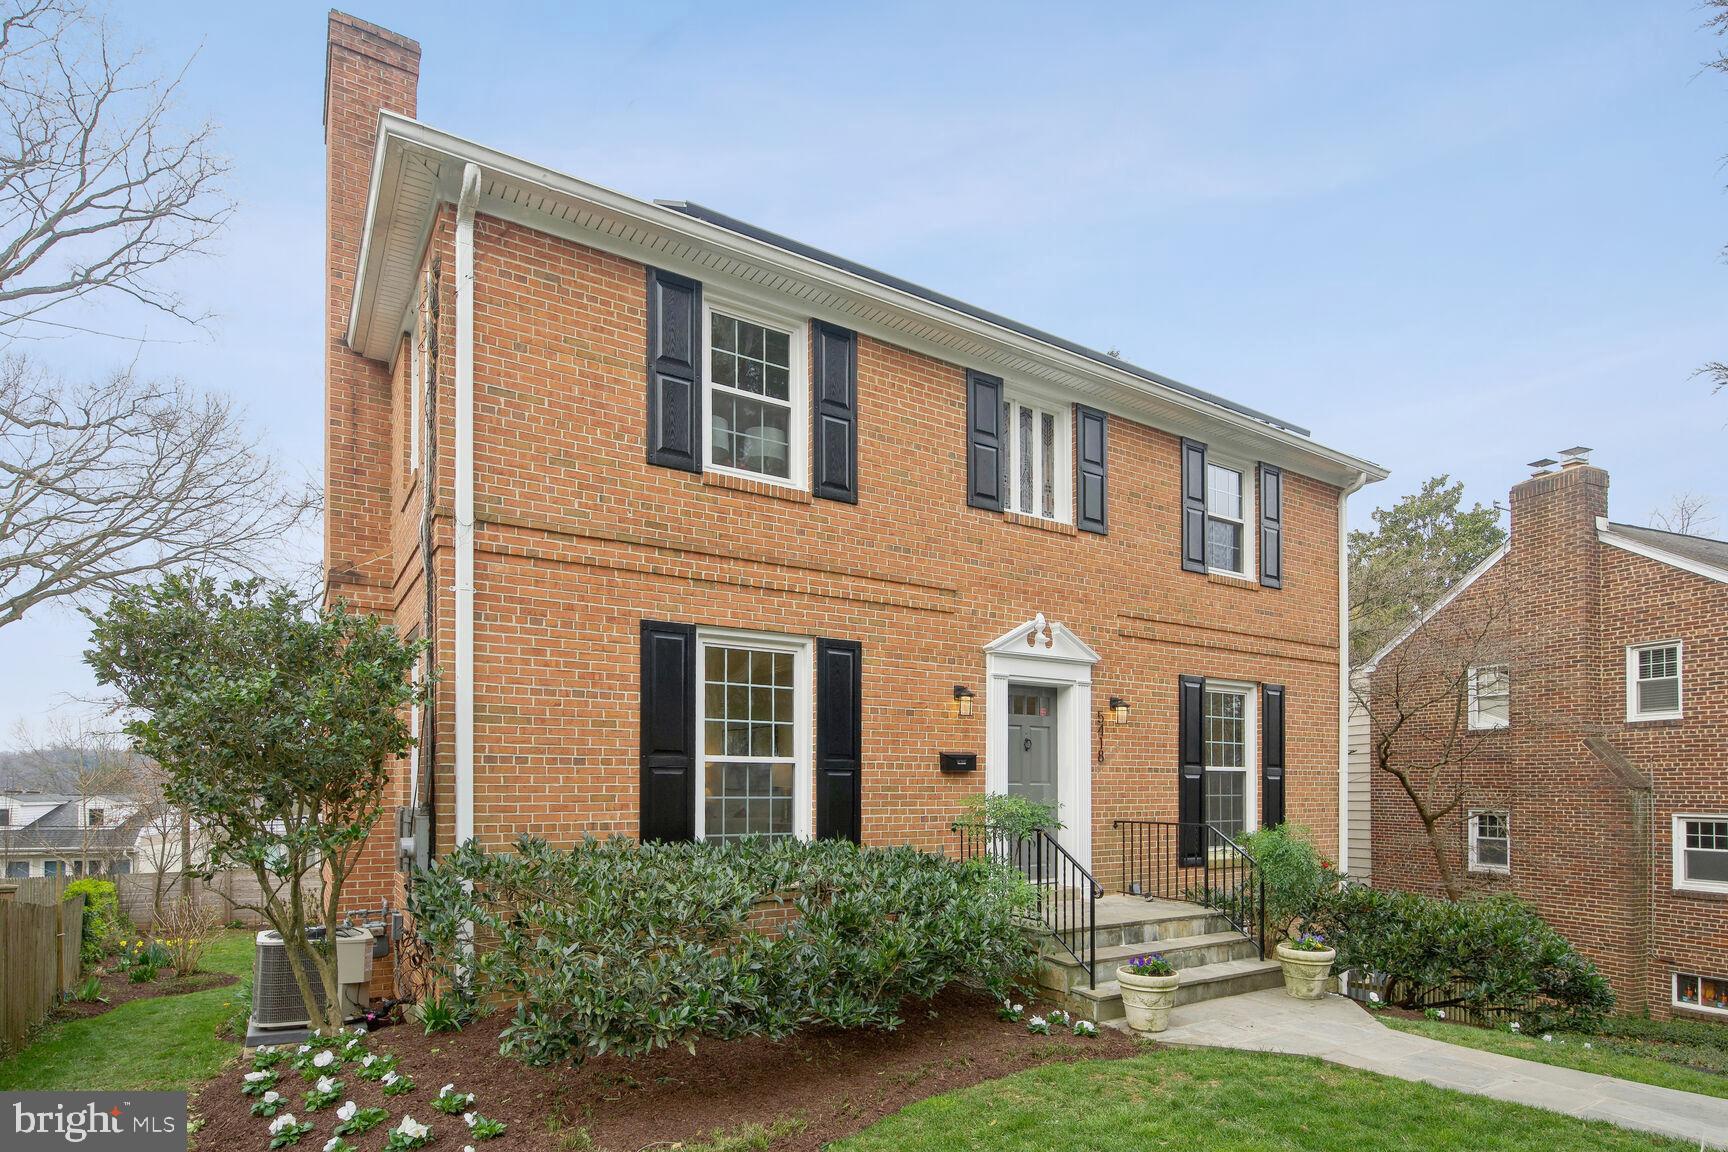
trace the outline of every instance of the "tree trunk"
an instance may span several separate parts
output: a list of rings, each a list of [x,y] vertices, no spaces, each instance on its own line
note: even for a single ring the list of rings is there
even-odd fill
[[[1419,808],[1419,815],[1423,823],[1435,861],[1439,877],[1449,899],[1455,903],[1462,898],[1462,891],[1448,859],[1444,837],[1438,826],[1438,817],[1434,817]]]

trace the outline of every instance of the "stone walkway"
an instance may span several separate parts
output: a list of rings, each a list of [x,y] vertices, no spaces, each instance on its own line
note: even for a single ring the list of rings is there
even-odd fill
[[[1172,1013],[1169,1030],[1154,1037],[1162,1043],[1255,1050],[1307,1055],[1374,1072],[1679,1138],[1697,1146],[1728,1148],[1728,1099],[1711,1097],[1543,1064],[1451,1044],[1387,1028],[1351,1000],[1334,994],[1316,1002],[1296,1001],[1278,988],[1177,1007]]]

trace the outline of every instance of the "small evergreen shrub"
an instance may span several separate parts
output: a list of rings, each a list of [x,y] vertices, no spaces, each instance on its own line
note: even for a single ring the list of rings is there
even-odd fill
[[[1591,1026],[1615,1006],[1607,979],[1525,903],[1508,895],[1476,897],[1454,902],[1414,893],[1345,885],[1325,898],[1315,920],[1339,952],[1337,965],[1374,987],[1387,1005],[1412,1009],[1461,1007],[1480,1013],[1513,1017],[1531,1030]]]
[[[1322,901],[1338,885],[1338,875],[1331,863],[1315,848],[1310,834],[1304,829],[1286,823],[1247,834],[1241,841],[1242,846],[1254,860],[1263,884],[1268,947],[1297,935],[1313,919]]]
[[[952,983],[967,983],[1003,998],[1034,972],[1037,943],[1026,922],[1032,892],[1018,874],[983,860],[957,861],[907,848],[860,848],[845,841],[646,844],[589,840],[567,851],[524,837],[510,855],[461,846],[418,877],[410,905],[445,995],[515,1002],[515,1019],[503,1030],[502,1051],[532,1064],[574,1062],[612,1051],[634,1056],[677,1044],[693,1049],[697,1038],[783,1037],[804,1027],[894,1028],[902,1002],[928,1000]],[[474,964],[464,984],[464,924],[472,924]]]
[[[116,886],[112,881],[85,876],[67,884],[62,893],[62,901],[81,895],[85,898],[82,914],[80,960],[86,968],[99,965],[121,935],[120,914]]]

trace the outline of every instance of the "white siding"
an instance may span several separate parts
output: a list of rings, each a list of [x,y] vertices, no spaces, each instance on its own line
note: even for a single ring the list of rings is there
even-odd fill
[[[1347,782],[1348,828],[1347,858],[1343,863],[1344,872],[1353,879],[1366,882],[1371,880],[1371,769],[1369,752],[1370,726],[1368,713],[1352,693],[1348,713],[1348,765]]]

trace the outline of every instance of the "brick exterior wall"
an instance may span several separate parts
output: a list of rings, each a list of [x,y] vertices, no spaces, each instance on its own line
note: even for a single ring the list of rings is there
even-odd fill
[[[1512,680],[1509,727],[1476,735],[1467,753],[1451,761],[1440,794],[1457,781],[1464,804],[1440,826],[1449,865],[1469,891],[1510,891],[1528,900],[1610,978],[1623,1011],[1670,1015],[1669,983],[1674,969],[1728,975],[1728,897],[1672,890],[1670,821],[1674,811],[1728,811],[1728,586],[1600,542],[1596,519],[1607,515],[1608,476],[1598,468],[1576,465],[1525,481],[1511,492],[1511,537],[1507,554],[1376,667],[1372,688],[1375,736],[1388,730],[1400,691],[1464,660],[1477,629],[1486,628],[1478,659],[1508,663]],[[1373,882],[1438,894],[1442,889],[1432,850],[1411,803],[1391,774],[1375,769],[1372,774]],[[1626,719],[1626,646],[1678,638],[1684,642],[1684,720],[1628,723]],[[1510,815],[1511,868],[1505,875],[1469,870],[1466,816],[1470,809],[1500,810]],[[1430,761],[1427,753],[1445,738],[1451,710],[1435,709],[1393,739],[1394,761],[1408,766]]]
[[[1167,431],[1110,417],[1108,536],[967,507],[965,368],[861,335],[858,342],[860,500],[853,506],[718,474],[694,475],[645,463],[646,270],[642,264],[482,214],[475,225],[475,836],[499,847],[528,831],[563,844],[587,835],[635,835],[638,821],[639,623],[646,618],[863,643],[863,838],[866,843],[951,847],[950,823],[985,776],[940,774],[940,751],[986,751],[985,644],[1043,611],[1096,649],[1094,713],[1114,694],[1132,702],[1131,722],[1094,729],[1092,781],[1094,871],[1109,886],[1118,873],[1115,817],[1176,818],[1178,676],[1185,674],[1287,686],[1287,815],[1336,847],[1339,785],[1339,489],[1285,469],[1284,588],[1180,570],[1180,440]],[[406,633],[420,624],[424,603],[420,484],[433,483],[433,654],[441,676],[429,726],[436,851],[449,850],[454,822],[453,538],[455,219],[447,207],[434,222],[421,267],[440,267],[432,462],[412,476],[407,466],[408,356],[391,371],[345,348],[353,239],[335,205],[362,204],[379,106],[413,108],[412,88],[380,90],[379,77],[397,73],[349,43],[375,46],[365,25],[333,15],[330,93],[332,210],[329,537],[332,594],[391,615]],[[391,827],[381,829],[357,896],[400,898]],[[950,715],[953,684],[978,692],[971,719]],[[406,42],[380,40],[405,70]],[[405,765],[389,802],[407,801]]]

